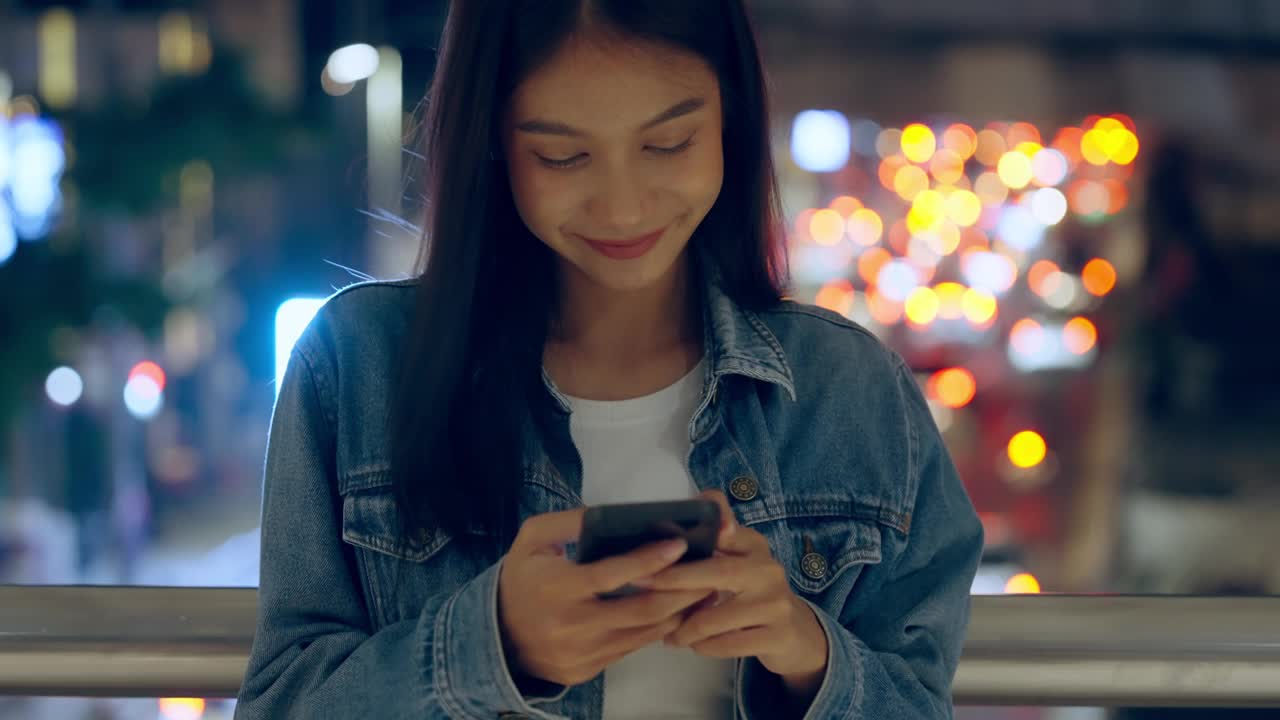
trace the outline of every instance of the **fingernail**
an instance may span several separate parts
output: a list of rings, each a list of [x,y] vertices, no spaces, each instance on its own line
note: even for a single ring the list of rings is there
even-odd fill
[[[667,542],[662,551],[662,558],[669,560],[674,560],[683,556],[687,549],[687,542],[682,539]]]

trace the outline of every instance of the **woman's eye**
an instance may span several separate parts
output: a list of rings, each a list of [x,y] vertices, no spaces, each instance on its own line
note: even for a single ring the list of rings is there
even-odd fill
[[[584,152],[567,158],[549,158],[535,153],[541,163],[547,167],[557,169],[566,169],[572,167],[577,164],[587,156]]]
[[[672,155],[680,153],[690,147],[693,143],[693,136],[674,146],[648,146],[648,149],[656,153],[666,155]]]

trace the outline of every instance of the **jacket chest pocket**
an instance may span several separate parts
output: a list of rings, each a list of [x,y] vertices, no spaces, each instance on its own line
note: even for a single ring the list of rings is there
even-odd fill
[[[751,526],[767,538],[775,558],[785,568],[792,588],[801,596],[837,616],[864,570],[882,562],[882,542],[881,525],[872,518],[874,510],[857,506],[845,501],[832,501],[815,498],[788,498],[784,514],[775,519],[757,521]]]
[[[418,537],[409,537],[401,530],[400,517],[392,487],[387,483],[346,491],[342,497],[342,539],[353,548],[372,622],[376,629],[403,620],[417,617],[429,597],[436,594],[449,594],[483,570],[479,560],[468,553],[457,551],[449,536],[437,530]]]

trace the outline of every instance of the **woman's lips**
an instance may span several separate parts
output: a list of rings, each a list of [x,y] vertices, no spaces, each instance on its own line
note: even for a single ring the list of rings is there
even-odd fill
[[[625,240],[601,240],[582,237],[586,244],[601,254],[613,259],[624,260],[637,258],[643,256],[654,246],[664,233],[666,228],[664,228],[649,234]]]

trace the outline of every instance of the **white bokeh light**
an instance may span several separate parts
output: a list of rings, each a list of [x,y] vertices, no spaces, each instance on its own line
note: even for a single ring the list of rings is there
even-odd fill
[[[84,389],[83,381],[79,374],[74,369],[64,366],[53,370],[48,377],[45,384],[46,392],[51,401],[60,406],[67,407],[75,404],[82,396]]]
[[[354,44],[337,49],[330,55],[327,66],[329,77],[335,82],[341,84],[352,83],[369,78],[377,71],[379,62],[378,52],[375,48],[367,44]]]
[[[851,147],[851,130],[849,121],[842,113],[832,110],[807,110],[799,113],[793,123],[791,137],[791,151],[794,160],[799,167],[811,172],[832,172],[843,168],[849,159]]]
[[[315,315],[327,300],[315,298],[296,298],[283,302],[276,311],[275,328],[275,361],[276,378],[275,387],[277,394],[283,381],[288,362],[294,346]]]
[[[158,415],[163,406],[163,391],[158,383],[150,376],[143,374],[135,374],[126,384],[123,395],[124,401],[127,409],[134,417],[140,420],[149,420]]]

